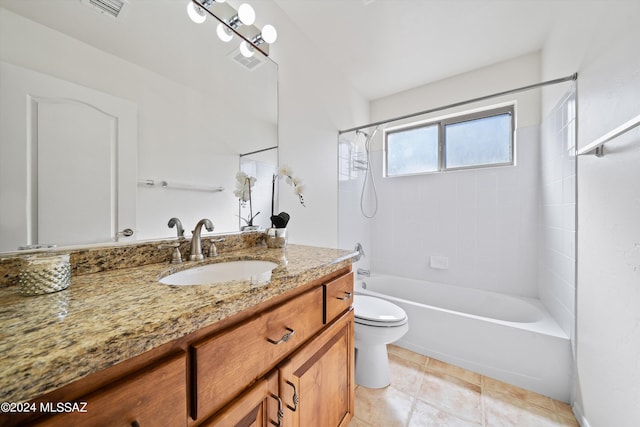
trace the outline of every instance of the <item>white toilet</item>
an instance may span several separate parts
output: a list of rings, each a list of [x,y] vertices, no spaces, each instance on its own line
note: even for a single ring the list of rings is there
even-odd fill
[[[390,378],[388,357],[386,345],[400,339],[409,329],[407,315],[403,309],[383,299],[357,294],[354,298],[353,304],[355,316],[355,383],[368,388],[382,388],[390,385]]]

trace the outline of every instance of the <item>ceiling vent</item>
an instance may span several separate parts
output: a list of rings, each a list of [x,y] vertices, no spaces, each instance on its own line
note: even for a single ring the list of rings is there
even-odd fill
[[[227,55],[235,62],[240,65],[247,70],[252,71],[258,68],[267,61],[266,57],[260,53],[256,52],[252,56],[247,58],[241,53],[238,47]]]
[[[123,10],[127,2],[124,0],[81,0],[82,3],[90,7],[94,10],[104,15],[117,19],[123,17]]]

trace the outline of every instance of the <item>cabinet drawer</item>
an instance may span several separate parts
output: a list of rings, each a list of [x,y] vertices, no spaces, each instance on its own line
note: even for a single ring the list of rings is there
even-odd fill
[[[252,319],[193,345],[191,351],[193,378],[191,416],[194,420],[211,414],[227,403],[241,391],[273,368],[275,364],[321,329],[323,317],[323,291],[320,286]]]
[[[353,299],[354,274],[351,272],[347,274],[329,282],[323,285],[324,293],[324,305],[323,322],[326,324],[348,309],[352,305]]]
[[[46,419],[36,425],[41,426],[129,426],[133,425],[148,426],[158,425],[183,426],[187,424],[186,358],[185,353],[153,365],[121,381],[76,400],[75,402],[86,402],[85,412],[76,412],[62,413]]]

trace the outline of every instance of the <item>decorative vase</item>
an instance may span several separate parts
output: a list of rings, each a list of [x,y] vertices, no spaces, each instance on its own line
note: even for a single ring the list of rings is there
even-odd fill
[[[282,248],[286,247],[287,243],[288,233],[286,228],[268,228],[265,233],[265,240],[267,247],[272,248]]]
[[[18,277],[19,293],[25,296],[46,294],[60,291],[65,289],[69,286],[71,274],[70,259],[70,254],[64,254],[55,255],[49,254],[39,254],[27,256],[20,260],[21,264],[20,271]]]

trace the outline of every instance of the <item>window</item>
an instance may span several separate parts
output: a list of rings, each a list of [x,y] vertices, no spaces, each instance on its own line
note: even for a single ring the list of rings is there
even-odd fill
[[[513,165],[514,105],[457,116],[426,123],[387,130],[385,134],[385,174],[389,177],[451,170],[492,166]]]
[[[387,175],[402,175],[438,171],[438,127],[435,125],[408,129],[397,132],[388,133],[386,139],[387,163]]]

